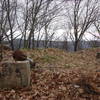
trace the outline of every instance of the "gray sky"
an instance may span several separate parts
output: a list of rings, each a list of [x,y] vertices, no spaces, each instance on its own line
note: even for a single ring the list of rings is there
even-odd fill
[[[63,16],[60,16],[56,18],[57,19],[53,21],[55,21],[55,25],[53,22],[52,27],[52,28],[56,26],[57,28],[57,30],[55,30],[55,36],[54,34],[55,38],[58,38],[59,37],[62,41],[63,39],[64,34],[66,34],[67,27],[66,29],[64,26],[67,22],[68,21],[67,17]],[[85,39],[86,40],[87,39],[91,39],[89,40],[94,39],[94,36],[92,35],[88,32],[86,32],[85,35],[86,36],[82,38]],[[93,26],[92,29],[91,27],[89,31],[92,32],[97,36],[99,36],[99,35],[95,28]],[[24,3],[25,0],[18,0],[19,3]],[[64,9],[61,13],[61,15],[64,15],[66,12]],[[16,36],[21,33],[18,31],[16,32]],[[69,7],[71,5],[69,1],[68,4],[66,6],[67,8],[69,4]],[[35,34],[36,39],[37,37],[37,35],[39,34]],[[73,29],[70,30],[73,32]],[[58,4],[59,2],[59,0],[58,0]],[[70,40],[69,37],[68,40]],[[63,4],[62,3],[62,5],[63,5]],[[64,6],[65,6],[65,5],[64,4]]]

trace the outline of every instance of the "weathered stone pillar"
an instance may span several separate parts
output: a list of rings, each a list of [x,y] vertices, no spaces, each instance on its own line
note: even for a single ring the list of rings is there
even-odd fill
[[[30,86],[30,75],[31,77],[30,73],[31,75],[30,70],[30,65],[29,61],[19,61],[13,62],[15,61],[11,62],[7,61],[2,63],[2,67],[0,69],[0,88],[11,88],[22,87],[26,87]]]

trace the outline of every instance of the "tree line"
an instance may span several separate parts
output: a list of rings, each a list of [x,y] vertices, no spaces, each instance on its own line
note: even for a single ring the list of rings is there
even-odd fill
[[[66,41],[67,42],[69,38],[73,43],[74,47],[74,51],[77,51],[80,42],[83,38],[85,35],[90,34],[94,36],[95,38],[100,39],[100,5],[100,1],[98,0],[25,0],[21,1],[17,0],[0,0],[0,44],[4,43],[2,42],[4,41],[8,41],[13,51],[14,49],[14,40],[20,38],[20,41],[18,46],[21,47],[21,42],[23,39],[24,43],[24,48],[35,48],[35,40],[37,41],[36,45],[37,49],[41,40],[44,40],[44,47],[47,48],[48,46],[48,44],[53,44],[50,42],[54,41],[59,40],[60,37],[63,36],[64,42],[67,47]],[[57,30],[58,30],[61,29],[65,30],[65,31],[61,36],[57,37]],[[98,36],[91,31],[91,29],[95,29],[99,35]]]

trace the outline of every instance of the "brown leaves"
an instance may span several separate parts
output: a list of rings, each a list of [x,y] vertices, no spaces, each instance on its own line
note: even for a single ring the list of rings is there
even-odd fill
[[[96,49],[92,50],[82,51],[75,53],[67,53],[60,50],[52,49],[47,49],[46,51],[42,50],[35,50],[33,53],[33,49],[29,55],[34,54],[34,55],[33,59],[37,60],[37,61],[40,66],[41,67],[43,63],[43,67],[49,67],[47,68],[41,68],[33,70],[32,69],[31,76],[31,86],[26,88],[21,89],[3,90],[0,91],[0,100],[100,100],[100,94],[99,96],[100,90],[100,71],[98,70],[100,65],[99,66],[95,59],[95,55],[97,51]],[[49,64],[42,62],[41,57],[42,59],[45,55],[45,51],[49,55],[50,59],[49,60],[52,61],[51,59],[52,59],[56,62],[50,62]],[[11,61],[11,54],[10,52],[5,55],[4,60],[6,60],[7,56],[10,57],[9,61],[10,59]],[[64,65],[66,64],[71,66],[71,68],[67,69]],[[86,68],[80,68],[81,67],[87,67],[87,65],[90,69],[87,70]],[[76,68],[72,66],[74,65],[80,67],[78,68]],[[52,58],[52,56],[55,56],[57,59]],[[54,68],[55,66],[58,67],[63,67],[61,68]],[[52,67],[51,69],[47,69],[50,67]],[[3,69],[0,66],[1,70]],[[90,68],[93,67],[94,65],[94,68]],[[86,92],[89,91],[90,93]],[[40,59],[41,61],[38,60]],[[98,69],[95,68],[97,67]],[[92,93],[95,92],[97,93]],[[100,50],[99,48],[98,50]],[[45,59],[47,59],[46,57]]]
[[[87,99],[94,100],[98,100],[100,99],[100,95],[98,95],[91,93],[90,94],[85,91],[85,86],[84,88],[85,83],[90,85],[93,89],[93,91],[98,92],[98,94],[100,90],[99,86],[100,80],[100,72],[92,71],[90,72],[79,69],[69,69],[71,70],[65,69],[60,69],[56,71],[51,71],[46,69],[42,70],[41,71],[37,69],[32,71],[31,80],[31,87],[22,89],[18,89],[14,90],[15,89],[9,90],[2,90],[0,93],[0,100],[89,100]],[[84,82],[81,81],[84,80]]]

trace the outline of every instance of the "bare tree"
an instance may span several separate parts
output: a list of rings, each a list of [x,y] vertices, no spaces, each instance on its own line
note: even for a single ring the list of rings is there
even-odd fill
[[[10,35],[9,36],[10,40],[10,44],[13,51],[14,49],[14,40],[13,42],[14,36],[13,35],[15,31],[14,30],[16,24],[15,20],[16,22],[15,17],[16,19],[15,15],[16,16],[17,9],[16,11],[17,7],[17,0],[12,0],[14,1],[10,0],[5,0],[5,8],[7,20],[7,23],[8,27],[7,25],[9,32],[10,30]]]
[[[86,32],[97,19],[99,10],[98,4],[98,0],[74,0],[69,2],[72,2],[72,7],[70,4],[69,9],[67,6],[67,18],[69,18],[68,23],[67,23],[70,28],[72,31],[71,33],[70,31],[70,34],[74,42],[74,51],[77,51],[79,42],[83,37],[83,36]]]
[[[19,20],[17,20],[17,24],[22,35],[20,42],[21,45],[21,40],[24,39],[24,47],[33,48],[34,48],[35,44],[35,35],[38,34],[37,39],[37,41],[41,40],[44,36],[44,34],[40,32],[44,30],[45,35],[45,42],[46,40],[46,39],[49,40],[46,38],[47,36],[48,35],[48,39],[50,37],[48,34],[48,32],[47,32],[49,28],[49,26],[52,22],[53,19],[57,16],[57,12],[59,12],[59,10],[58,5],[54,5],[54,0],[25,0],[24,5],[22,8],[22,12],[24,12],[20,14],[22,14],[22,22],[21,24]],[[39,42],[37,42],[37,47],[39,44]],[[44,43],[46,44],[46,42]]]
[[[97,38],[100,39],[100,19],[98,19],[95,23],[94,21],[94,25],[99,35],[97,37],[94,33],[93,35]]]
[[[28,0],[24,0],[24,3],[21,3],[19,6],[19,12],[20,16],[16,16],[16,21],[18,28],[19,33],[20,31],[20,36],[21,36],[19,44],[19,49],[21,47],[22,39],[23,41],[23,47],[26,48],[28,47],[28,41],[27,40],[29,28],[29,20],[30,14],[29,16],[30,2],[32,1]]]
[[[29,27],[28,26],[29,26],[29,5],[30,5],[30,0],[25,0],[24,8],[22,9],[23,10],[23,13],[22,14],[23,14],[23,23],[22,23],[22,26],[20,26],[20,23],[18,23],[19,27],[22,34],[22,38],[21,39],[24,39],[24,48],[27,48],[28,47],[28,43],[27,43],[27,32]],[[21,28],[22,27],[22,28]],[[20,45],[20,44],[19,45]]]
[[[20,25],[20,21],[19,23],[18,21],[18,25],[20,28],[20,30],[22,34],[22,39],[24,36],[24,47],[26,47],[26,44],[28,48],[34,48],[35,36],[34,36],[36,31],[38,30],[38,25],[41,29],[42,26],[40,27],[41,18],[43,18],[43,12],[44,8],[47,4],[47,1],[49,0],[25,0],[25,5],[23,9],[22,8],[23,13],[22,17],[23,15],[23,23],[21,23],[23,25]],[[28,36],[27,34],[28,32]]]
[[[7,27],[7,18],[5,8],[5,3],[6,1],[5,0],[1,0],[0,3],[0,61],[2,59],[3,55],[3,48],[2,50],[3,41],[4,37],[8,35],[5,33],[7,33],[9,29]]]
[[[30,30],[28,40],[28,47],[31,48],[31,44],[32,44],[32,48],[34,48],[35,45],[34,44],[35,41],[34,40],[35,37],[34,36],[35,32],[34,34],[38,21],[38,17],[41,10],[41,6],[43,5],[44,1],[45,0],[41,0],[35,1],[37,0],[32,0],[31,2],[30,15],[30,27],[29,32]]]
[[[57,4],[56,2],[58,1],[54,0],[49,0],[51,1],[48,0],[47,4],[44,10],[44,12],[43,16],[44,14],[43,18],[43,22],[44,28],[43,26],[44,30],[44,47],[47,48],[49,43],[52,39],[55,33],[54,31],[56,27],[52,24],[54,24],[56,18],[59,17],[59,13],[60,13],[62,8],[61,7],[61,3]],[[53,25],[54,27],[54,28],[53,30]]]
[[[0,14],[1,12],[0,17],[0,47],[1,45],[0,50],[0,62],[2,59],[2,55],[3,57],[2,52],[2,42],[3,34],[2,29],[3,23],[3,19],[4,13],[3,15],[4,11],[3,10],[4,6],[4,2],[2,0],[0,3]]]

